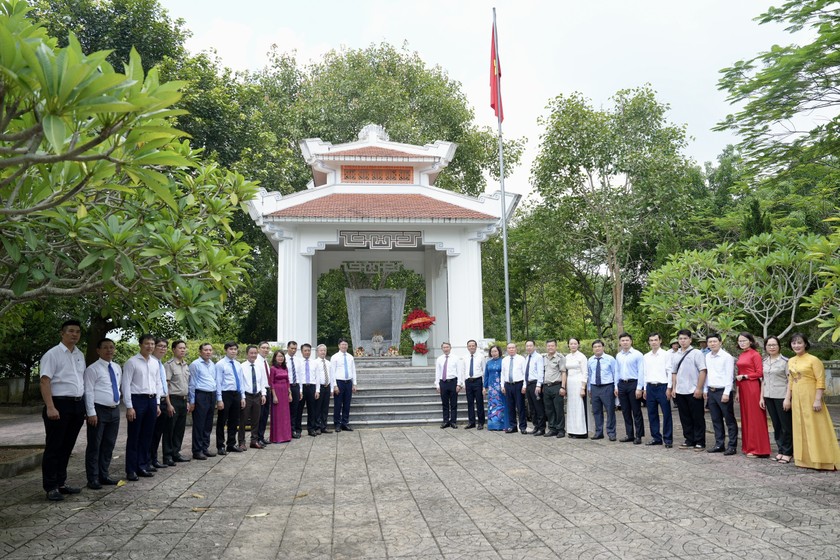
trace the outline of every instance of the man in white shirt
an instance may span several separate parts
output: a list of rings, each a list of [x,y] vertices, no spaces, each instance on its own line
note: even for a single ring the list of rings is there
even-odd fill
[[[320,397],[319,401],[320,409],[317,426],[318,432],[326,434],[332,433],[332,430],[328,429],[327,422],[332,382],[330,374],[330,368],[326,356],[327,348],[325,344],[319,344],[317,347],[317,360],[321,373],[321,380]]]
[[[303,358],[297,353],[298,345],[296,341],[288,341],[286,348],[286,364],[288,369],[290,388],[292,395],[292,399],[290,403],[290,415],[292,430],[292,436],[295,440],[301,437],[302,427],[302,420],[303,402],[301,392],[301,379],[303,364]]]
[[[647,406],[650,430],[652,439],[645,443],[649,446],[663,445],[667,448],[673,447],[673,427],[672,412],[670,403],[672,396],[671,353],[661,348],[662,336],[657,332],[649,334],[648,341],[651,350],[643,356],[645,376],[645,389],[643,395]],[[660,426],[659,409],[662,413],[662,432],[660,432]]]
[[[332,356],[330,362],[330,373],[332,380],[332,389],[334,397],[334,426],[336,432],[345,431],[353,431],[349,424],[349,412],[352,394],[357,391],[357,379],[354,358],[347,352],[348,346],[346,339],[340,338],[339,343],[339,352]]]
[[[116,485],[117,481],[110,478],[109,471],[113,452],[119,432],[120,420],[120,381],[122,377],[121,367],[113,361],[116,346],[111,339],[105,338],[98,342],[96,350],[99,360],[87,367],[84,374],[85,391],[84,396],[87,415],[87,444],[85,456],[85,464],[88,488],[96,490],[101,489],[103,485]]]
[[[242,378],[242,370],[237,360],[238,352],[238,344],[232,341],[224,343],[225,356],[215,364],[216,381],[222,406],[217,408],[216,441],[218,455],[224,455],[228,452],[242,452],[237,443],[237,439],[241,410],[245,408],[245,396]]]
[[[271,409],[271,387],[267,385],[266,390],[267,399],[265,404],[261,408],[261,414],[258,429],[258,433],[259,443],[264,447],[271,444],[265,437],[265,432]],[[265,378],[267,383],[270,376],[270,367],[268,361],[268,355],[271,349],[270,345],[268,341],[261,341],[258,346],[258,356],[256,361],[257,367],[264,369]]]
[[[238,445],[241,450],[246,450],[245,439],[245,428],[247,424],[251,429],[250,440],[250,448],[260,449],[264,447],[260,444],[258,431],[262,405],[266,402],[266,383],[264,369],[257,364],[258,352],[258,347],[250,344],[246,349],[247,360],[241,363],[243,375],[242,382],[245,395],[245,407],[242,411],[240,418],[238,436]]]
[[[81,336],[81,326],[78,320],[68,320],[63,323],[61,329],[61,342],[46,352],[40,361],[40,389],[45,405],[42,415],[45,427],[45,448],[42,460],[42,480],[47,499],[51,501],[62,501],[64,495],[80,493],[81,489],[66,485],[67,471],[70,456],[85,418],[85,408],[83,400],[85,363],[83,354],[76,346]]]
[[[502,365],[500,374],[503,384],[501,389],[506,398],[506,408],[508,412],[509,425],[504,433],[513,433],[520,431],[523,435],[527,435],[527,422],[524,404],[524,397],[526,390],[524,385],[526,360],[517,353],[517,345],[510,342],[507,346],[507,355],[502,360]],[[519,430],[517,430],[517,410]]]
[[[525,346],[526,353],[525,358],[526,362],[525,369],[525,381],[526,393],[528,404],[532,414],[532,421],[534,425],[533,436],[544,436],[546,423],[545,414],[541,392],[544,379],[544,372],[545,368],[542,355],[536,351],[535,341],[527,340]]]
[[[158,403],[162,391],[160,373],[160,362],[152,355],[155,349],[155,338],[150,334],[143,334],[139,340],[140,352],[128,360],[123,368],[122,387],[122,396],[126,406],[127,432],[126,455],[126,478],[130,481],[137,481],[141,477],[152,477],[150,452],[156,419],[161,412]]]
[[[731,394],[735,371],[735,360],[727,351],[722,348],[720,334],[710,334],[705,338],[709,351],[705,356],[707,374],[703,390],[714,429],[715,443],[713,447],[707,450],[708,453],[723,453],[728,456],[735,455],[738,441],[738,427],[735,417]],[[725,447],[725,439],[724,422],[728,430],[729,444]]]
[[[318,416],[320,413],[320,402],[321,372],[316,359],[312,355],[312,349],[311,344],[305,343],[301,346],[302,362],[303,366],[299,372],[298,376],[301,396],[306,406],[307,412],[307,431],[308,435],[314,437],[320,434],[317,428]]]
[[[159,463],[158,458],[158,450],[164,433],[171,432],[175,410],[169,399],[169,392],[165,368],[163,364],[163,359],[167,352],[168,348],[168,340],[160,337],[155,337],[155,348],[153,355],[160,362],[160,372],[162,392],[159,405],[161,413],[157,418],[150,450],[151,460],[151,469],[153,473],[159,469],[166,468],[175,464],[171,459],[167,461],[165,452],[163,455],[164,461]]]
[[[464,384],[463,373],[460,360],[456,357],[450,355],[451,349],[450,343],[444,342],[441,346],[443,354],[436,359],[435,390],[441,396],[443,419],[441,429],[449,428],[457,429],[457,397]]]
[[[477,343],[474,339],[467,342],[468,355],[464,359],[465,390],[468,409],[468,424],[465,429],[471,429],[476,427],[476,413],[477,411],[478,430],[483,430],[485,423],[485,410],[483,394],[483,378],[486,361],[483,353],[477,353]]]

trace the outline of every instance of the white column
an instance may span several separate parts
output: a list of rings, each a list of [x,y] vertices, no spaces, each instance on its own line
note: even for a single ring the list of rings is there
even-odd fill
[[[454,354],[462,354],[466,352],[466,344],[469,339],[479,340],[484,337],[483,324],[482,283],[480,245],[477,241],[463,240],[461,253],[456,256],[448,256],[446,268],[448,287],[449,335]]]
[[[426,308],[430,314],[436,317],[436,321],[431,330],[430,338],[427,344],[430,349],[429,358],[435,357],[441,354],[440,344],[449,338],[449,314],[447,294],[446,254],[431,247],[425,247],[424,274],[426,286]]]
[[[278,341],[284,344],[290,340],[295,340],[300,344],[314,340],[316,318],[314,314],[315,309],[313,281],[313,258],[301,254],[298,237],[280,243],[278,251]]]

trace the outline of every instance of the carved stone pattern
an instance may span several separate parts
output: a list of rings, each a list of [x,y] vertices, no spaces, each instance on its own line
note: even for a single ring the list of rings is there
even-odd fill
[[[347,165],[341,167],[342,171],[342,182],[347,183],[401,184],[413,184],[413,168],[409,166],[351,166]]]
[[[347,261],[342,263],[343,271],[360,273],[368,275],[396,273],[401,269],[402,265],[401,261]]]
[[[339,240],[342,245],[348,248],[356,248],[383,249],[387,250],[399,248],[416,248],[421,244],[422,232],[418,231],[339,231]]]

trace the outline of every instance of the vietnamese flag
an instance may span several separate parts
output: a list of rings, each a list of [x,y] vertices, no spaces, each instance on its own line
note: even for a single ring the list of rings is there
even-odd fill
[[[501,69],[498,54],[496,48],[496,29],[494,20],[491,36],[491,51],[490,74],[490,80],[491,100],[490,105],[493,110],[501,123],[504,118],[500,88]]]

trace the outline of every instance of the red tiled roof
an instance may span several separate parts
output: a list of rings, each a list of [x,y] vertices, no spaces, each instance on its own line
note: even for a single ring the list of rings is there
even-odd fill
[[[336,155],[347,156],[380,157],[395,157],[408,158],[427,157],[391,149],[371,146],[372,147],[365,147],[341,150],[333,150],[317,155],[328,156]]]
[[[272,213],[272,217],[299,218],[382,218],[404,219],[408,218],[431,219],[457,219],[494,220],[493,216],[417,194],[332,194]]]

